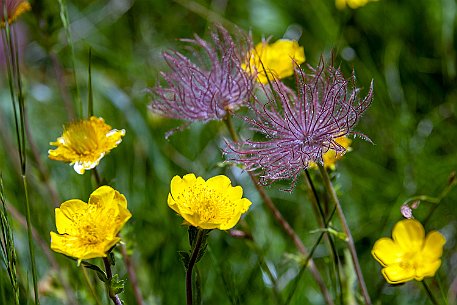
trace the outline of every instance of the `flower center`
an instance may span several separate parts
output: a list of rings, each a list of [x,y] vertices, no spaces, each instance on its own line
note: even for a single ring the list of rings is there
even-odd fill
[[[413,252],[414,253],[409,253],[405,255],[403,259],[400,263],[400,267],[406,270],[413,270],[415,271],[422,268],[424,264],[424,259],[421,253]]]
[[[87,155],[91,154],[98,149],[99,145],[98,140],[97,133],[93,126],[88,122],[82,121],[71,124],[65,131],[63,135],[64,141],[79,155]]]

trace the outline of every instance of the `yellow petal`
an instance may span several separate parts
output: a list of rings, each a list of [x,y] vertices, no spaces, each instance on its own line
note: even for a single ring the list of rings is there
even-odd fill
[[[113,200],[116,194],[115,195],[115,190],[109,186],[101,186],[90,195],[89,204],[91,204],[95,205],[99,207],[105,207],[110,206],[113,204]]]
[[[414,252],[418,252],[422,249],[424,242],[425,234],[424,229],[421,223],[414,219],[407,219],[397,222],[394,228],[392,235],[395,242],[405,251]]]
[[[390,265],[382,269],[382,273],[388,283],[393,284],[397,284],[409,281],[415,278],[415,274],[414,269],[410,268],[406,269],[397,264],[393,265]]]
[[[427,234],[427,235],[422,251],[422,255],[426,258],[432,260],[434,260],[442,256],[443,248],[444,244],[446,243],[446,239],[445,238],[440,232],[436,231],[432,231]]]
[[[385,267],[391,264],[399,263],[403,255],[403,251],[392,239],[388,238],[380,238],[375,244],[372,250],[372,254],[376,260],[380,263]]]
[[[178,198],[182,193],[182,192],[190,187],[195,184],[196,180],[196,178],[194,174],[187,174],[181,178],[180,176],[176,176],[172,178],[171,185],[171,194],[175,200],[179,200]]]
[[[231,182],[229,178],[223,175],[217,175],[219,176],[215,176],[207,180],[206,183],[208,187],[218,191],[223,192],[227,190],[227,189],[231,187]]]
[[[252,203],[249,199],[245,198],[242,198],[242,199],[238,201],[238,207],[241,213],[243,213],[247,211],[248,210]]]
[[[424,277],[433,277],[439,268],[441,264],[441,261],[442,260],[438,259],[434,261],[424,261],[416,270],[415,279],[419,281],[423,280]]]
[[[63,234],[73,234],[77,232],[75,228],[75,224],[79,222],[79,221],[84,215],[88,207],[86,203],[80,200],[76,199],[66,201],[61,204],[60,208],[55,208],[56,225],[58,233]]]
[[[179,214],[180,213],[179,209],[179,205],[177,203],[174,199],[171,193],[169,193],[167,200],[168,206],[174,210],[175,212]]]

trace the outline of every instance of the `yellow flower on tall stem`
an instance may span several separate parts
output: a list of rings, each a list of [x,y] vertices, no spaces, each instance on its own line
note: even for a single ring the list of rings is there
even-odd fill
[[[250,52],[247,64],[243,64],[242,68],[250,73],[257,73],[257,81],[263,84],[267,84],[268,80],[281,79],[293,75],[295,66],[305,62],[304,48],[300,47],[297,41],[284,39],[281,39],[271,44],[264,41],[256,45],[254,49]]]
[[[71,123],[65,127],[62,136],[58,138],[56,142],[51,142],[50,145],[56,146],[56,149],[48,151],[50,159],[67,162],[74,166],[74,170],[79,174],[84,174],[85,170],[91,169],[97,166],[102,158],[120,143],[125,134],[125,130],[112,129],[110,125],[106,124],[103,119],[92,116],[88,119]]]
[[[232,187],[230,179],[223,175],[216,176],[211,178],[206,181],[200,177],[197,178],[194,174],[188,174],[182,177],[176,176],[171,180],[171,191],[168,196],[168,203],[169,207],[182,216],[188,224],[201,229],[214,229],[227,230],[236,225],[242,214],[246,212],[251,204],[249,200],[242,197],[243,191],[241,186]]]
[[[393,239],[387,238],[381,238],[375,244],[372,250],[372,254],[377,261],[383,266],[382,273],[388,283],[393,284],[397,284],[413,280],[421,281],[426,277],[433,277],[441,264],[441,258],[444,245],[446,241],[443,235],[437,231],[431,231],[425,237],[425,232],[421,223],[414,219],[406,219],[398,222],[393,229],[392,235]]]
[[[127,208],[127,201],[125,196],[109,186],[101,186],[90,195],[89,202],[86,203],[78,199],[68,200],[61,204],[60,208],[55,208],[56,225],[58,233],[50,232],[51,238],[51,249],[55,251],[80,260],[107,256],[108,251],[120,241],[120,237],[117,236],[121,229],[131,216]]]
[[[28,1],[22,0],[0,0],[0,28],[5,26],[5,22],[7,18],[9,24],[13,23],[19,16],[25,12],[30,11],[31,7]],[[5,14],[5,7],[6,9],[6,17]]]

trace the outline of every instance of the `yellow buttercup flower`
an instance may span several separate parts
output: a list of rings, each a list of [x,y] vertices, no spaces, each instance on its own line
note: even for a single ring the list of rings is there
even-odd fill
[[[56,149],[48,151],[50,159],[67,162],[74,166],[74,170],[81,175],[87,170],[91,169],[97,166],[102,158],[120,143],[125,134],[125,130],[112,129],[111,126],[106,124],[103,119],[92,116],[91,118],[72,123],[65,127],[62,136],[58,138],[56,142],[51,142],[50,145],[57,146]]]
[[[381,238],[375,244],[372,250],[372,254],[377,261],[383,266],[382,273],[388,283],[395,284],[406,282],[414,279],[420,281],[425,277],[430,277],[434,276],[441,263],[440,257],[442,256],[443,248],[446,241],[443,235],[437,231],[430,232],[425,236],[424,228],[420,222],[414,219],[406,219],[398,222],[394,227],[392,235],[393,239],[387,238]]]
[[[343,9],[347,6],[351,8],[352,9],[356,9],[365,5],[369,2],[376,1],[378,0],[336,0],[335,4],[338,9]]]
[[[10,24],[14,22],[21,14],[31,9],[29,2],[22,0],[0,0],[0,28],[5,26],[5,21],[4,6],[6,6],[6,10],[8,22]]]
[[[304,49],[298,45],[298,41],[281,39],[272,44],[268,44],[267,42],[262,42],[256,45],[254,49],[250,52],[248,65],[243,63],[242,68],[250,73],[257,73],[257,81],[263,84],[267,84],[269,78],[271,82],[274,79],[281,79],[293,75],[295,66],[300,64],[305,61]]]
[[[132,215],[127,208],[127,200],[123,195],[109,186],[101,186],[90,195],[89,202],[86,203],[78,199],[69,200],[61,204],[60,208],[55,208],[56,225],[58,234],[50,231],[51,239],[51,250],[82,260],[99,257],[106,257],[109,250],[121,240],[117,235],[123,226]]]
[[[232,187],[230,179],[223,175],[216,176],[211,178],[206,181],[200,177],[197,178],[194,174],[188,174],[182,177],[176,176],[171,180],[171,190],[168,197],[168,203],[169,207],[182,216],[189,225],[203,229],[214,229],[227,230],[236,225],[240,218],[242,213],[246,212],[252,203],[247,199],[242,197],[243,191],[241,186]]]

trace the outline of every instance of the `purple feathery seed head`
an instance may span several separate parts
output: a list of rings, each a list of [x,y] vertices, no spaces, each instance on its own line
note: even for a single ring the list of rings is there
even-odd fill
[[[247,140],[236,143],[228,143],[229,149],[229,160],[243,164],[248,171],[260,171],[260,179],[265,183],[270,183],[276,180],[291,179],[295,182],[298,174],[309,166],[311,162],[323,164],[322,154],[331,149],[342,155],[347,150],[335,141],[337,138],[354,134],[352,131],[358,120],[371,103],[373,91],[373,81],[367,95],[363,98],[358,97],[359,89],[355,87],[355,78],[353,74],[350,80],[346,80],[339,69],[332,66],[326,66],[322,59],[320,65],[315,69],[310,67],[311,72],[307,74],[297,66],[295,70],[297,93],[279,81],[272,82],[273,93],[268,85],[263,86],[268,102],[264,104],[256,98],[253,104],[254,118],[245,118],[254,131],[260,133],[265,139],[261,141]],[[362,135],[365,139],[370,140]]]
[[[239,31],[239,37],[234,41],[229,33],[221,26],[216,26],[211,35],[212,42],[208,42],[195,35],[195,39],[187,39],[181,40],[190,44],[190,48],[195,58],[194,62],[179,52],[168,52],[163,55],[171,71],[162,75],[167,84],[166,88],[159,85],[151,89],[153,97],[150,107],[152,111],[168,117],[190,121],[199,121],[220,120],[243,105],[247,104],[251,96],[255,76],[247,74],[241,67],[241,63],[252,46],[251,38]]]

